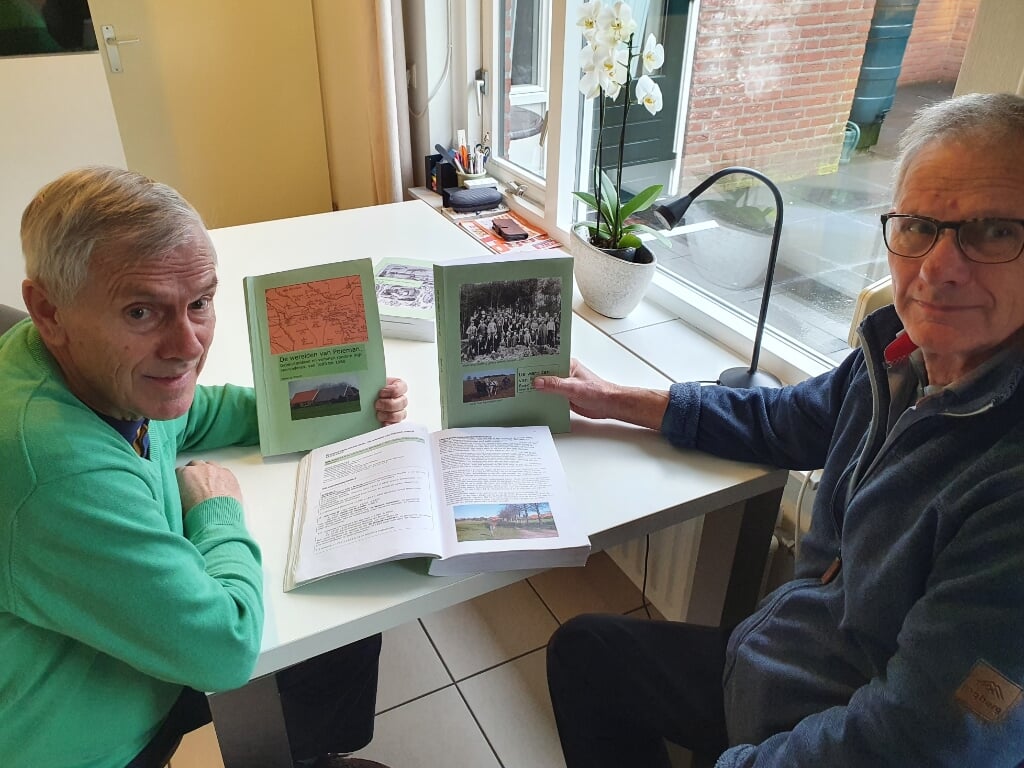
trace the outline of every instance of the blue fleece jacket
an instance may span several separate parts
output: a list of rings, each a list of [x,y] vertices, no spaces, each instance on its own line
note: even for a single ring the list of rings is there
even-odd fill
[[[731,748],[719,758],[719,768],[746,766],[1017,766],[1024,758],[1024,396],[1024,353],[1014,352],[961,387],[943,390],[910,406],[889,426],[890,386],[884,350],[902,328],[891,306],[871,315],[861,327],[862,347],[831,372],[789,388],[744,390],[676,384],[662,430],[674,443],[731,458],[797,469],[824,468],[794,580],[775,591],[731,635],[723,681]],[[821,578],[838,556],[842,567],[828,584]]]

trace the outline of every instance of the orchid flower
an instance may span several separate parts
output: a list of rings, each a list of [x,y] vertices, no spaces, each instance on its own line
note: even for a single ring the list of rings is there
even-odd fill
[[[598,40],[603,44],[612,45],[628,41],[637,28],[630,6],[620,0],[610,7],[606,7],[601,10],[598,19],[598,30],[596,34]]]
[[[584,38],[591,42],[593,41],[597,29],[599,16],[602,10],[602,5],[601,0],[594,0],[590,2],[584,2],[578,10],[577,19],[577,26],[582,27]]]
[[[652,32],[647,38],[642,56],[643,66],[644,70],[649,73],[661,67],[664,62],[664,49],[662,45],[656,42],[655,36]]]
[[[638,78],[635,91],[637,102],[641,104],[653,115],[657,114],[662,108],[663,104],[662,95],[660,88],[648,75],[642,75]]]

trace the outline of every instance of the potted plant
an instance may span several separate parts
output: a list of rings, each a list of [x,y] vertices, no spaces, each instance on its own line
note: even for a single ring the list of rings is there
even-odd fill
[[[644,224],[630,220],[631,216],[650,207],[662,191],[662,185],[652,185],[627,200],[622,193],[623,156],[630,105],[641,105],[653,115],[662,109],[662,91],[649,75],[660,67],[664,60],[664,47],[650,34],[641,50],[636,38],[637,28],[630,6],[624,2],[608,4],[593,0],[580,5],[577,23],[586,42],[580,54],[582,77],[579,88],[587,100],[598,98],[598,139],[590,176],[593,192],[577,191],[573,194],[595,213],[595,217],[576,224],[571,237],[576,279],[585,302],[598,312],[613,317],[623,317],[638,304],[654,273],[656,265],[654,254],[643,245],[638,232],[659,233]],[[615,102],[624,92],[624,100],[614,173],[610,175],[601,168],[605,130],[608,125],[608,101]]]

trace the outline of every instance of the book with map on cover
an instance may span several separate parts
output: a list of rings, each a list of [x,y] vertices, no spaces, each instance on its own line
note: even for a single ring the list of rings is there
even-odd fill
[[[423,427],[405,421],[311,451],[301,460],[284,581],[284,591],[328,576],[387,561],[417,557],[431,557],[427,571],[432,575],[454,575],[480,572],[584,565],[590,550],[589,540],[568,490],[568,484],[550,432],[544,427],[455,429],[431,433]]]
[[[385,337],[429,341],[433,341],[435,337],[433,266],[431,262],[408,259],[384,259],[376,265],[375,286],[382,332]]]
[[[553,433],[569,431],[569,405],[564,397],[534,390],[533,377],[542,374],[569,376],[572,308],[572,257],[558,249],[494,254],[434,264],[435,302],[442,426],[451,427],[547,425]]]
[[[385,366],[371,260],[359,259],[243,278],[262,455],[267,456],[311,449],[379,427],[373,403],[385,382]]]

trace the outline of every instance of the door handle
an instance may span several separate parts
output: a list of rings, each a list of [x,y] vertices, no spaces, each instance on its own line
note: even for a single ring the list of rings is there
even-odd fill
[[[103,40],[106,48],[108,63],[111,73],[121,73],[122,69],[119,52],[119,46],[122,45],[139,43],[141,38],[118,39],[115,34],[114,25],[103,25],[101,29]]]

